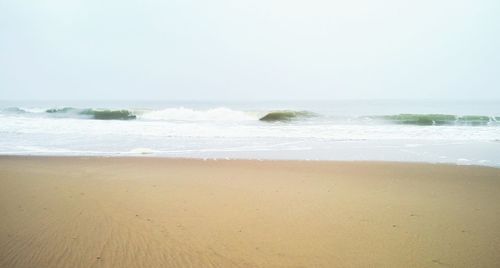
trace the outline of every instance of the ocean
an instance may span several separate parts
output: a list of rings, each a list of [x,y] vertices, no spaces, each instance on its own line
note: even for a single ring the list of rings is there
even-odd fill
[[[350,101],[231,102],[97,101],[66,101],[48,102],[6,101],[0,102],[0,155],[98,156],[123,156],[178,157],[210,159],[263,159],[393,161],[444,163],[472,165],[500,166],[500,101],[428,101],[378,100],[348,100]]]

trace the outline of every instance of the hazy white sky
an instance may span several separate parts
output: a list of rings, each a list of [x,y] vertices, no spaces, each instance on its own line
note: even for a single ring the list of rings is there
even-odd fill
[[[421,0],[417,1],[385,0],[320,1],[262,0],[245,1],[223,0],[202,1],[198,0],[2,0],[0,4],[0,99],[89,99],[218,100],[387,98],[491,98],[500,99],[500,0]]]

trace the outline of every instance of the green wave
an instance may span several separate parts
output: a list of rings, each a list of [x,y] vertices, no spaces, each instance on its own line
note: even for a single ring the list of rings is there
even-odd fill
[[[136,115],[135,115],[131,112],[127,110],[101,110],[87,109],[80,112],[80,114],[93,116],[92,117],[93,119],[104,120],[127,120],[136,119]]]
[[[79,109],[71,107],[65,107],[63,108],[55,108],[46,110],[46,113],[57,114],[74,114],[78,115],[89,116],[93,119],[102,120],[127,120],[136,119],[136,115],[130,111],[126,110],[110,110],[88,109]]]
[[[394,114],[392,115],[381,115],[363,116],[352,118],[355,122],[359,119],[366,119],[380,121],[391,124],[400,124],[422,126],[443,126],[447,125],[470,126],[484,126],[491,125],[496,126],[500,125],[500,116],[470,115],[436,114]],[[57,108],[47,109],[46,112],[55,116],[68,117],[81,117],[102,120],[129,120],[136,119],[137,115],[132,111],[124,109],[119,110],[101,109],[96,109],[92,108],[82,109],[70,107]],[[308,111],[280,110],[277,110],[268,112],[258,120],[265,122],[288,122],[318,116],[318,114]],[[2,110],[17,113],[26,113],[26,111],[16,107],[10,107]]]
[[[493,122],[500,121],[500,117],[479,116],[473,115],[466,115],[468,116],[464,116],[458,117],[458,121],[469,125],[485,125],[491,123],[489,122]]]
[[[446,125],[466,125],[477,126],[486,125],[500,121],[500,117],[495,117],[476,115],[468,115],[460,116],[445,114],[400,114],[396,115],[388,115],[371,117],[371,118],[380,119],[391,122],[392,123],[413,125],[428,126],[437,125],[435,126]]]
[[[273,111],[268,113],[264,116],[259,119],[260,121],[271,122],[285,122],[297,119],[311,117],[315,116],[315,114],[311,112],[305,111],[294,111],[284,110],[282,111]]]

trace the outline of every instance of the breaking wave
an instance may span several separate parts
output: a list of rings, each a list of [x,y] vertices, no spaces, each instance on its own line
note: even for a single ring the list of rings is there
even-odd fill
[[[303,118],[314,117],[315,115],[314,113],[306,111],[294,111],[284,110],[282,111],[273,111],[268,113],[264,116],[259,119],[260,121],[271,122],[287,122],[289,121]]]
[[[238,110],[222,107],[207,109],[193,109],[181,107],[161,109],[113,109],[62,107],[45,109],[41,108],[8,107],[0,109],[0,115],[6,116],[37,117],[64,118],[107,120],[136,120],[155,121],[216,122],[260,122],[266,123],[279,122],[290,123],[306,121],[310,123],[318,122],[335,125],[352,124],[362,125],[367,124],[382,124],[428,126],[500,126],[500,116],[476,115],[430,114],[399,114],[352,116],[335,116],[320,114],[303,110],[256,110],[250,111]]]
[[[105,120],[127,120],[136,119],[137,116],[130,111],[125,109],[119,110],[97,109],[80,109],[69,107],[65,107],[63,108],[54,108],[46,110],[46,113],[66,116],[70,115],[79,115],[92,118],[90,119]]]
[[[48,109],[47,108],[46,113],[55,113],[53,114],[61,113],[65,113],[76,112],[78,109],[70,107],[66,107],[62,108],[54,108]]]
[[[373,116],[369,118],[380,119],[391,123],[412,125],[427,126],[457,125],[474,126],[483,126],[492,124],[496,124],[500,121],[500,117],[489,116],[475,115],[466,115],[462,116],[442,114],[400,114],[396,115]]]
[[[153,120],[180,121],[243,121],[256,120],[256,117],[249,113],[242,111],[234,110],[223,107],[203,110],[198,110],[181,107],[179,108],[170,108],[159,110],[148,111],[144,111],[139,117],[140,119]]]
[[[87,109],[79,109],[71,107],[66,107],[62,108],[54,108],[46,110],[46,113],[52,114],[56,116],[72,116],[76,115],[89,117],[93,119],[108,120],[125,120],[136,119],[160,121],[235,121],[256,120],[256,117],[249,113],[241,111],[233,110],[224,107],[202,110],[198,110],[181,107],[179,108],[170,108],[158,110],[132,110],[120,109],[122,110],[95,109],[91,108]]]
[[[88,115],[90,115],[93,119],[104,120],[127,120],[136,119],[137,116],[135,115],[131,112],[127,110],[101,110],[87,109],[83,111],[79,114]]]

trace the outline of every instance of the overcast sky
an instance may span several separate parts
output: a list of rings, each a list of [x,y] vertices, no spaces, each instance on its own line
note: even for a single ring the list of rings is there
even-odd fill
[[[231,0],[25,0],[2,0],[0,4],[0,99],[131,99],[154,100],[240,100],[396,98],[500,99],[500,0],[383,0],[318,1],[268,0],[239,1]]]

